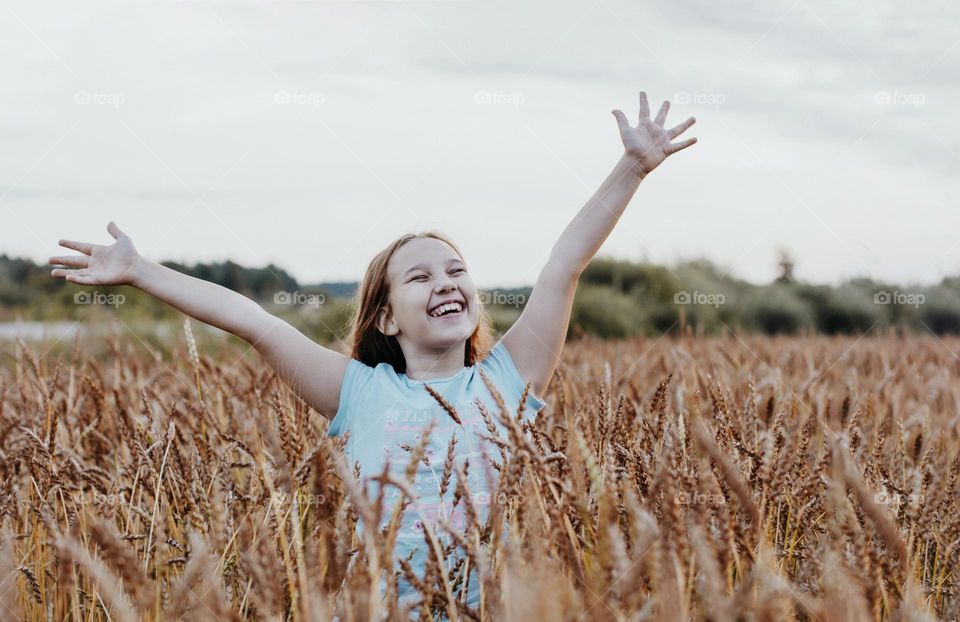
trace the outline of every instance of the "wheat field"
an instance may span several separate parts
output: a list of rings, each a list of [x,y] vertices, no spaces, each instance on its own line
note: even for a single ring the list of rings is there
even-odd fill
[[[393,580],[383,597],[377,588],[400,515],[395,511],[386,532],[355,531],[357,519],[376,526],[375,501],[366,497],[336,438],[325,437],[326,419],[302,403],[257,356],[233,345],[201,353],[190,334],[181,336],[168,359],[131,337],[110,338],[105,356],[93,356],[78,342],[55,357],[36,346],[6,343],[0,388],[0,620],[292,620],[450,619],[471,620],[956,620],[960,614],[956,568],[960,530],[957,483],[960,472],[960,339],[928,336],[675,338],[569,342],[535,423],[519,424],[511,403],[489,414],[508,427],[488,523],[424,530],[432,557],[425,577],[409,576],[423,596],[410,612],[398,605]],[[483,591],[480,606],[472,609],[457,597],[466,565],[476,569]],[[464,564],[450,564],[444,542],[458,543],[469,552]],[[455,484],[458,503],[471,503],[465,484]],[[412,465],[422,457],[423,445],[409,448]],[[495,537],[505,525],[512,536],[505,542]],[[460,481],[447,460],[445,477]]]

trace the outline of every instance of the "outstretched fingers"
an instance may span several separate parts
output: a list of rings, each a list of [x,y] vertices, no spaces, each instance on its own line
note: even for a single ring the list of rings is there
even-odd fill
[[[70,249],[78,251],[87,255],[91,254],[94,247],[93,244],[69,240],[60,239],[59,244],[60,245]]]
[[[120,236],[125,235],[114,222],[113,220],[108,223],[107,229],[110,234],[114,239],[118,239]]]
[[[91,278],[87,270],[68,270],[60,268],[57,268],[51,271],[51,277],[62,278],[68,281],[79,283],[87,283]]]
[[[623,133],[631,129],[632,129],[627,118],[623,112],[618,109],[612,110],[612,113],[616,119],[621,133]]]
[[[646,93],[644,91],[640,91],[639,96],[639,120],[641,123],[645,120],[648,120],[650,117],[650,111]]]
[[[668,136],[672,139],[678,136],[695,123],[695,117],[691,117],[686,120],[680,124],[672,128],[668,132]]]
[[[654,121],[655,124],[663,128],[666,118],[670,105],[669,101],[665,100],[664,101]]]
[[[85,255],[80,255],[78,256],[57,256],[49,258],[48,263],[52,265],[60,265],[78,268],[85,268],[89,266],[89,258]]]
[[[669,154],[673,154],[694,144],[698,141],[696,137],[691,138],[686,140],[679,143],[672,143],[670,149]]]

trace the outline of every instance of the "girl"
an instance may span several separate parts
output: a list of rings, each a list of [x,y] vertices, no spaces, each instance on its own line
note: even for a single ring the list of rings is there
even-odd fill
[[[579,276],[614,227],[641,181],[667,157],[697,142],[695,138],[672,142],[696,121],[693,117],[668,130],[664,126],[670,102],[665,101],[652,120],[645,92],[639,92],[639,123],[631,125],[622,111],[613,109],[625,150],[605,181],[560,235],[520,317],[492,347],[489,324],[463,256],[451,241],[435,232],[403,235],[372,259],[358,292],[349,356],[316,344],[284,321],[268,313],[254,301],[228,289],[166,268],[139,255],[130,238],[111,221],[106,229],[116,241],[110,247],[60,239],[59,244],[82,255],[51,257],[48,263],[73,269],[55,268],[50,274],[83,285],[133,285],[195,318],[245,339],[306,402],[329,419],[328,435],[349,433],[346,451],[351,463],[358,462],[364,476],[378,475],[385,466],[401,476],[407,462],[403,447],[415,446],[425,425],[432,424],[424,459],[418,462],[413,487],[417,497],[415,508],[407,507],[396,543],[395,557],[412,555],[411,566],[422,573],[427,559],[424,542],[425,519],[438,534],[436,521],[442,517],[455,526],[463,526],[463,502],[452,509],[452,487],[440,481],[447,450],[455,437],[455,463],[467,467],[467,486],[482,521],[489,502],[487,443],[476,436],[487,432],[474,398],[479,398],[494,413],[496,405],[481,372],[507,403],[527,417],[545,407],[542,398],[559,361]],[[473,607],[479,603],[476,575],[471,574],[466,601]],[[400,596],[410,601],[413,588],[401,579]],[[390,504],[399,500],[399,492],[391,487],[384,500]],[[439,407],[439,397],[451,406],[456,418]]]

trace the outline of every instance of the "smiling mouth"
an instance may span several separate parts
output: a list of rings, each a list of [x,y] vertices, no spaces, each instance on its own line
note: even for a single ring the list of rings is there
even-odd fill
[[[465,309],[464,305],[458,302],[450,302],[438,306],[431,312],[427,314],[430,318],[437,319],[447,317],[457,316],[463,313]]]

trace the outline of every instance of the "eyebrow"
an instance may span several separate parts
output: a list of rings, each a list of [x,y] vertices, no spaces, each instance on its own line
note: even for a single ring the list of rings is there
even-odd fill
[[[411,272],[418,270],[426,270],[426,266],[423,264],[417,264],[406,271],[402,276],[403,278]],[[463,263],[462,259],[456,258],[452,258],[446,261],[447,265],[451,264],[456,262]]]

